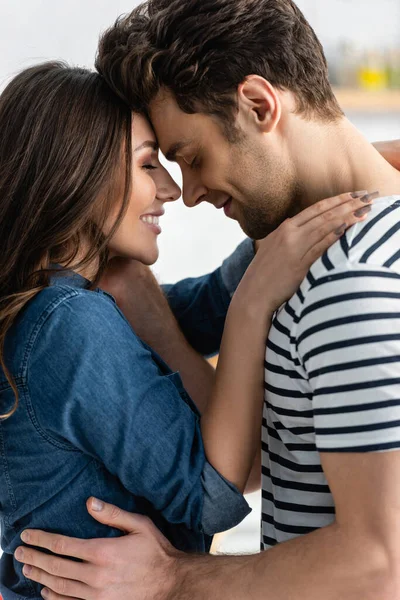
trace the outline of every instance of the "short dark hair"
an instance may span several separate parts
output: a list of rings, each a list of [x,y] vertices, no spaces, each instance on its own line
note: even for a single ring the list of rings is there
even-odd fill
[[[297,112],[305,116],[333,121],[343,116],[329,82],[327,64],[321,44],[302,13],[292,0],[147,0],[129,14],[122,17],[101,37],[95,66],[112,87],[125,101],[134,106],[141,105],[144,112],[160,89],[165,87],[172,91],[180,108],[188,114],[200,112],[218,116],[226,124],[232,125],[232,118],[237,106],[235,95],[238,86],[248,75],[255,74],[263,77],[276,87],[293,91],[297,101]]]

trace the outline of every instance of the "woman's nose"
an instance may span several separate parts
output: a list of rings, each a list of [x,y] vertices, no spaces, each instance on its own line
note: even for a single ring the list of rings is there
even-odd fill
[[[178,184],[171,178],[171,184],[167,187],[169,187],[167,194],[169,194],[169,196],[166,201],[174,201],[178,200],[181,196],[181,190]]]
[[[181,196],[181,190],[178,184],[174,180],[168,173],[165,180],[158,186],[157,193],[157,197],[164,202],[177,201]]]

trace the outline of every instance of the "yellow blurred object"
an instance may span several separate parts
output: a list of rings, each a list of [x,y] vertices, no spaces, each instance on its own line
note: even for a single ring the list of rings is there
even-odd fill
[[[388,85],[388,75],[386,71],[382,70],[375,70],[371,68],[365,67],[360,69],[358,75],[358,79],[361,87],[366,90],[379,90],[386,89]]]
[[[361,88],[365,90],[370,90],[377,91],[385,89],[388,87],[388,73],[383,56],[379,53],[375,51],[370,51],[366,53],[365,59],[359,68],[358,73],[358,81]]]

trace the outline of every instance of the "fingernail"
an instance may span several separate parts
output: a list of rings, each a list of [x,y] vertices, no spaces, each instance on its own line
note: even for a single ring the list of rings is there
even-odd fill
[[[30,535],[28,531],[27,532],[26,530],[22,532],[20,536],[21,540],[27,543],[28,543],[30,539]]]
[[[47,598],[49,595],[49,590],[45,588],[43,588],[41,592],[41,594],[43,598]]]
[[[360,200],[363,202],[367,203],[376,198],[379,197],[379,191],[377,191],[372,193],[364,195]]]
[[[14,556],[18,561],[22,561],[23,559],[24,554],[23,549],[19,547],[15,552]]]
[[[28,565],[24,565],[23,570],[23,574],[27,576],[29,576],[31,574],[32,570],[32,566]]]
[[[346,230],[346,224],[344,224],[334,232],[335,234],[335,235],[339,236],[343,235]]]
[[[354,212],[354,215],[357,217],[361,217],[370,212],[372,208],[371,205],[369,205],[364,207],[363,207]]]
[[[363,191],[359,191],[352,193],[351,192],[351,197],[355,199],[360,198],[368,194],[368,191],[366,190],[361,190]]]
[[[100,512],[104,509],[104,503],[96,498],[92,498],[91,507],[93,511]]]

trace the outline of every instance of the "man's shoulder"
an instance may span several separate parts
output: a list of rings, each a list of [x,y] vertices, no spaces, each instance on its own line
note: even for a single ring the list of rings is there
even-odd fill
[[[331,272],[338,271],[351,273],[358,268],[384,268],[400,274],[400,195],[380,198],[373,203],[371,212],[367,220],[351,227],[342,238],[335,243],[320,259],[315,262],[310,271],[307,281],[311,282],[314,280],[327,277]]]

